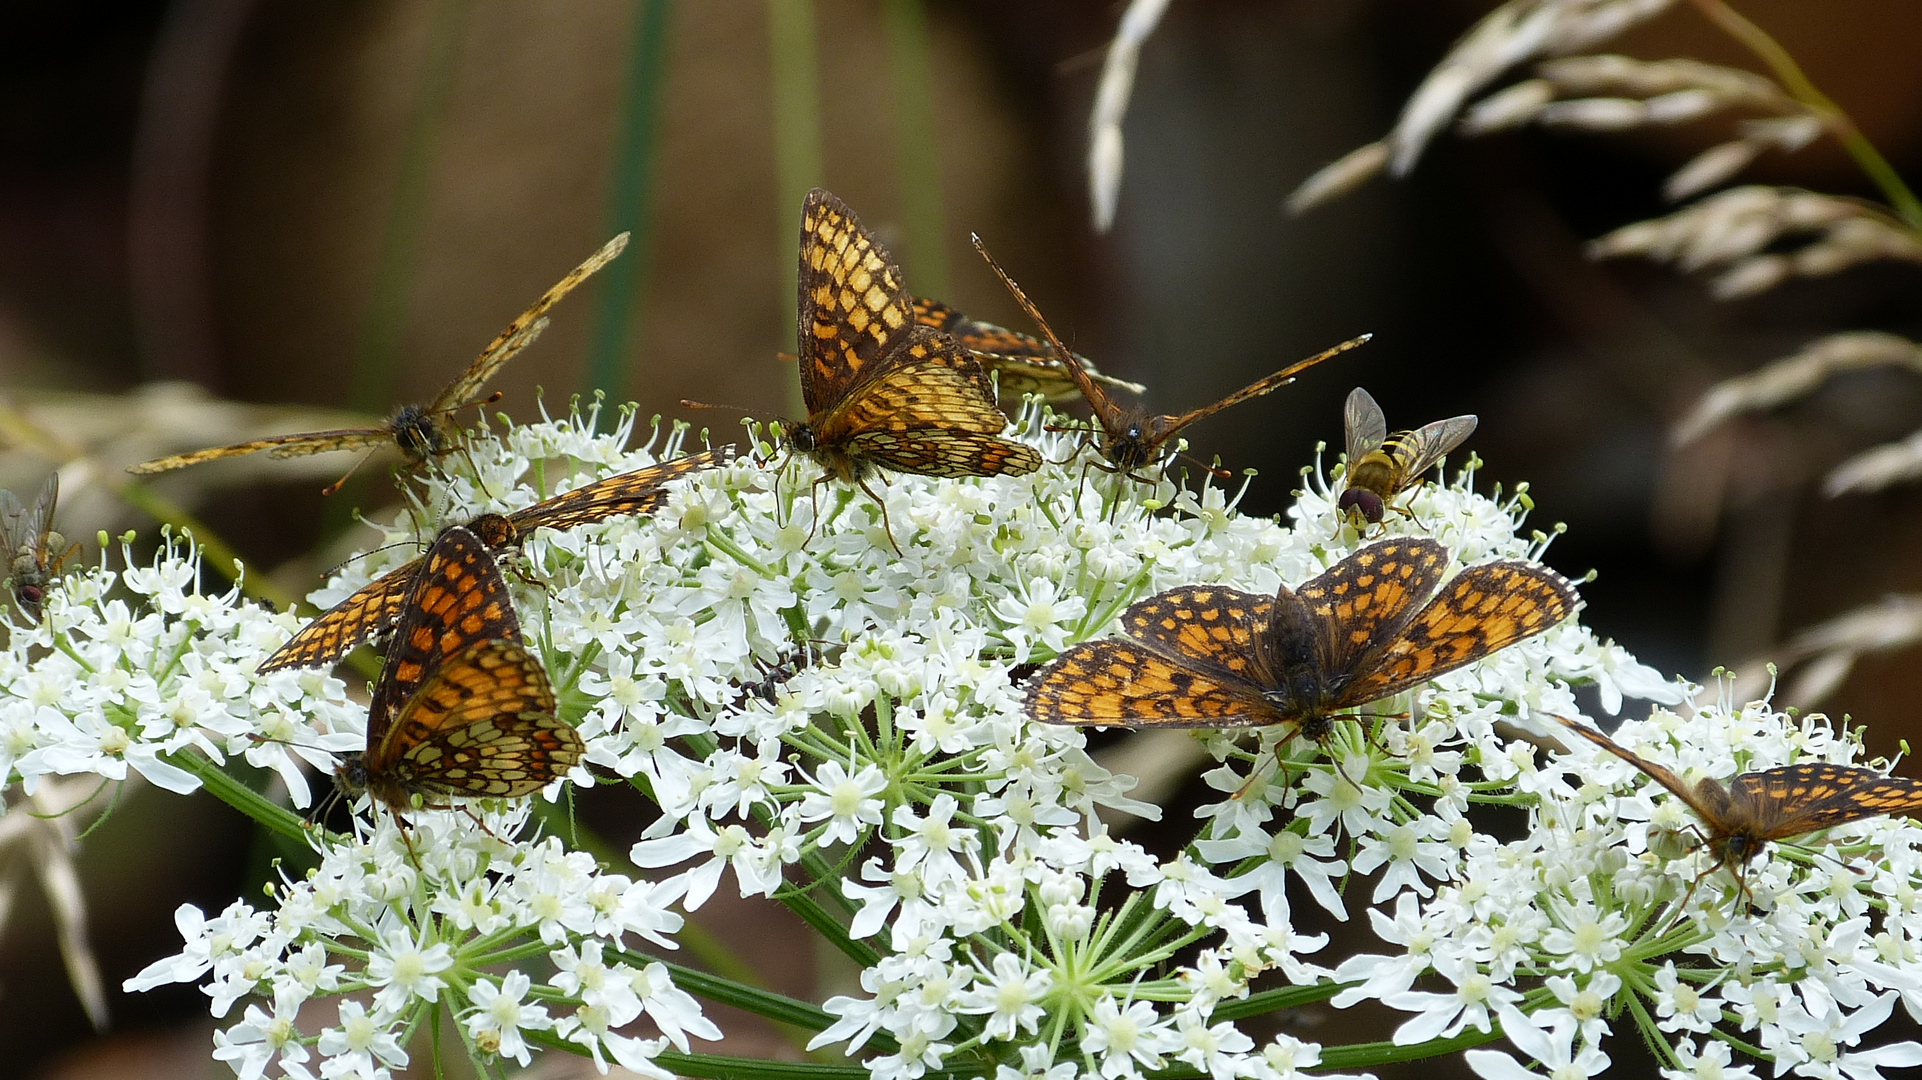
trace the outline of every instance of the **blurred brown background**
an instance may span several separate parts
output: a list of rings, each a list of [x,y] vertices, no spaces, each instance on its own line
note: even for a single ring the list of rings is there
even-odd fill
[[[23,401],[91,411],[90,443],[125,437],[144,416],[61,393],[121,394],[152,380],[190,380],[221,398],[376,413],[432,394],[519,310],[626,221],[640,226],[624,259],[558,309],[550,332],[498,380],[506,412],[532,417],[537,386],[555,411],[612,363],[611,397],[674,415],[683,396],[791,413],[794,241],[800,191],[818,182],[845,198],[902,258],[910,287],[1021,330],[1019,314],[966,244],[978,231],[1077,348],[1177,412],[1363,330],[1374,343],[1191,432],[1197,450],[1264,472],[1245,508],[1280,512],[1318,440],[1339,446],[1339,403],[1352,385],[1368,385],[1396,427],[1476,411],[1487,480],[1532,482],[1539,526],[1568,523],[1549,560],[1574,576],[1598,568],[1585,619],[1660,668],[1693,676],[1758,654],[1796,628],[1921,581],[1917,491],[1828,501],[1812,490],[1824,467],[1922,423],[1922,386],[1898,374],[1852,376],[1784,415],[1751,421],[1678,457],[1666,451],[1666,429],[1708,384],[1834,330],[1875,328],[1922,338],[1915,270],[1873,266],[1731,304],[1712,302],[1701,283],[1641,264],[1591,265],[1580,244],[1611,227],[1660,213],[1660,178],[1718,135],[1690,129],[1637,138],[1531,134],[1465,142],[1445,135],[1406,182],[1379,182],[1299,220],[1283,215],[1282,198],[1316,167],[1385,132],[1408,91],[1487,4],[1322,0],[1177,2],[1144,52],[1130,112],[1120,211],[1111,235],[1091,232],[1083,160],[1092,89],[1121,8],[1111,3],[721,0],[706,3],[153,0],[102,4],[12,3],[4,14],[14,52],[0,79],[0,385]],[[204,1001],[196,991],[120,996],[119,981],[177,945],[170,912],[183,899],[213,911],[259,887],[268,856],[219,805],[136,792],[87,846],[82,861],[116,1029],[100,1042],[70,998],[31,888],[0,940],[0,1072],[92,1076],[171,1052],[183,1077],[207,1073]],[[1754,0],[1737,6],[1776,34],[1906,175],[1922,178],[1922,9],[1904,0]],[[313,475],[275,481],[209,467],[158,484],[297,592],[353,540],[346,508],[382,498],[381,477],[325,505]],[[1877,751],[1912,731],[1918,669],[1912,652],[1867,662],[1830,705],[1869,722]],[[1745,59],[1686,9],[1605,47],[1649,58]],[[1831,192],[1874,193],[1826,143],[1749,175]],[[151,525],[99,492],[67,492],[69,534]],[[773,984],[808,993],[809,956],[762,956]],[[32,485],[54,463],[17,450],[7,457],[9,486]],[[733,413],[695,417],[730,432]]]

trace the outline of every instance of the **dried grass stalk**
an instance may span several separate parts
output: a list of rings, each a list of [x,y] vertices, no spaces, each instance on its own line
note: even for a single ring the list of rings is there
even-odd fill
[[[1922,346],[1893,334],[1865,331],[1841,333],[1818,339],[1792,355],[1774,360],[1751,372],[1725,380],[1710,388],[1674,430],[1672,441],[1678,447],[1690,443],[1739,413],[1766,411],[1808,396],[1830,378],[1847,372],[1884,367],[1903,367],[1922,375]]]

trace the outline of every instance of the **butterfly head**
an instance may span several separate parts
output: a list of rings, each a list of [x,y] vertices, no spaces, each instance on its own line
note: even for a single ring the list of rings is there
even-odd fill
[[[468,524],[468,528],[489,548],[497,551],[503,548],[513,546],[519,539],[519,530],[512,520],[502,514],[488,513],[478,517]]]
[[[388,426],[396,442],[409,459],[417,461],[445,453],[450,448],[440,415],[416,405],[405,405],[400,408],[389,421]]]

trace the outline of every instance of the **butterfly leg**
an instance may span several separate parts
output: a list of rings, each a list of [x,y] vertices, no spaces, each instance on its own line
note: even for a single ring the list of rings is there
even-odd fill
[[[349,470],[333,483],[323,488],[321,494],[325,497],[330,496],[338,492],[342,487],[364,464],[375,456],[375,452],[370,452],[361,456]]]
[[[904,557],[904,553],[897,541],[892,534],[887,508],[884,501],[867,483],[866,478],[856,476],[856,483],[875,503],[880,510],[885,534],[897,557]]]

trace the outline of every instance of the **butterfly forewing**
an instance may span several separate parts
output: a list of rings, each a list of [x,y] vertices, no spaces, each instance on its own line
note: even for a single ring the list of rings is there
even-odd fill
[[[1535,564],[1505,561],[1469,567],[1452,579],[1390,641],[1363,661],[1365,668],[1342,692],[1343,704],[1352,705],[1390,695],[1473,662],[1524,639],[1549,630],[1575,612],[1579,600],[1571,585],[1563,577]]]
[[[705,468],[726,464],[733,459],[734,447],[728,446],[680,457],[596,481],[505,515],[484,515],[469,524],[469,529],[490,549],[498,551],[516,544],[538,528],[567,529],[620,516],[652,512],[667,498],[667,482]],[[320,666],[337,662],[355,647],[393,627],[423,561],[417,558],[381,576],[312,620],[257,668],[262,675],[282,668]]]
[[[536,327],[548,310],[623,251],[629,240],[629,234],[624,232],[617,235],[551,287],[527,309],[509,323],[469,366],[438,394],[429,408],[434,412],[448,412],[476,402],[483,387],[514,354],[531,342],[540,333]]]
[[[1065,363],[1057,359],[1050,345],[1036,338],[963,315],[946,304],[919,297],[914,302],[914,321],[950,334],[966,352],[997,377],[998,395],[1005,400],[1036,392],[1049,401],[1070,400],[1080,392]],[[1093,382],[1139,394],[1146,390],[1142,385],[1102,374],[1087,357],[1076,354],[1076,360]]]
[[[1260,687],[1212,666],[1163,655],[1148,646],[1118,638],[1076,645],[1057,657],[1029,686],[1025,702],[1030,715],[1043,722],[1067,724],[1101,724],[1212,728],[1229,728],[1273,724],[1285,720],[1263,699]]]
[[[1752,808],[1762,839],[1781,840],[1869,817],[1887,814],[1903,814],[1922,810],[1922,782],[1887,775],[1871,769],[1827,763],[1810,763],[1741,774],[1731,779],[1728,786],[1733,799]]]
[[[521,629],[504,580],[488,547],[468,528],[455,526],[444,529],[426,553],[402,604],[391,645],[373,693],[368,726],[369,747],[378,746],[401,707],[450,656],[477,642],[489,640],[519,641]]]
[[[895,263],[836,196],[817,188],[804,201],[799,279],[799,340],[803,396],[811,421],[841,400],[859,382],[873,374],[874,366],[902,347],[914,326],[912,297],[903,289]]]
[[[1317,632],[1317,660],[1325,672],[1346,672],[1365,668],[1364,657],[1387,648],[1398,638],[1420,604],[1429,598],[1447,565],[1448,551],[1438,542],[1423,538],[1386,540],[1362,549],[1304,584],[1295,592],[1313,617]]]
[[[1183,660],[1210,665],[1241,678],[1257,682],[1265,681],[1256,641],[1268,626],[1273,599],[1220,586],[1187,586],[1170,590],[1133,605],[1122,616],[1123,629],[1130,637]]]

